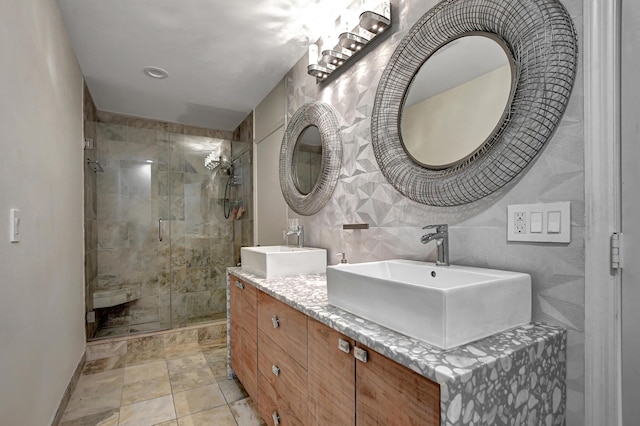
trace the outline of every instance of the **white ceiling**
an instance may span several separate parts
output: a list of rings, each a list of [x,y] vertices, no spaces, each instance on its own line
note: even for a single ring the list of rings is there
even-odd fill
[[[305,53],[310,40],[316,40],[325,28],[331,26],[342,9],[348,6],[349,0],[57,0],[74,49],[94,100],[99,110],[224,130],[233,130],[284,76]],[[169,79],[159,80],[147,77],[142,70],[148,66],[161,67],[169,72]]]

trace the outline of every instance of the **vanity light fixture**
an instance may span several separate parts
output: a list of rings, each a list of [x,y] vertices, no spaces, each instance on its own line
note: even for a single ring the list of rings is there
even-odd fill
[[[391,26],[391,9],[389,0],[355,0],[337,21],[341,23],[333,30],[340,33],[337,39],[331,35],[325,36],[309,46],[309,53],[308,74],[316,78],[317,83],[325,80],[332,72],[348,63],[350,59],[363,49],[371,40]],[[360,12],[357,25],[352,25],[349,16],[356,12]]]
[[[164,79],[168,78],[169,74],[167,71],[161,68],[153,66],[149,66],[144,68],[143,71],[146,75],[152,78],[159,79]]]

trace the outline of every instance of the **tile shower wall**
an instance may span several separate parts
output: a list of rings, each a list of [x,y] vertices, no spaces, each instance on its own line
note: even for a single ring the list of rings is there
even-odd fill
[[[307,245],[328,248],[330,263],[338,263],[336,253],[345,251],[350,262],[399,258],[435,261],[435,245],[420,245],[421,227],[428,224],[445,223],[450,224],[450,254],[452,263],[525,272],[532,275],[533,294],[532,303],[534,320],[568,328],[567,425],[582,425],[584,421],[584,228],[583,96],[582,62],[580,57],[577,78],[567,111],[552,139],[532,165],[514,182],[491,196],[467,205],[449,208],[430,207],[413,202],[400,194],[388,183],[378,167],[371,145],[370,124],[376,88],[387,61],[406,32],[426,11],[438,2],[431,0],[392,0],[394,26],[384,39],[339,75],[319,86],[306,72],[307,57],[303,58],[286,76],[289,118],[303,103],[319,100],[329,103],[336,111],[340,121],[344,150],[340,180],[331,200],[323,210],[314,216],[299,218],[304,227]],[[566,245],[514,243],[506,243],[506,209],[508,204],[547,202],[566,200],[571,202],[571,243]],[[582,45],[582,2],[578,0],[563,1],[572,17]],[[365,222],[372,226],[369,230],[344,231],[341,224]],[[297,217],[291,210],[288,216]]]
[[[115,306],[97,310],[100,323],[99,337],[175,327],[222,317],[226,314],[226,267],[234,264],[234,222],[223,218],[223,199],[227,176],[212,173],[204,167],[204,158],[216,146],[228,157],[232,149],[241,152],[251,144],[231,141],[232,133],[163,123],[108,113],[99,112],[97,125],[98,157],[106,172],[97,174],[97,278],[96,291],[108,291],[125,287],[140,295],[135,300]],[[161,216],[165,221],[165,237],[161,243],[158,239],[158,220]],[[249,174],[245,180],[250,184],[252,179]],[[247,205],[245,217],[251,214]]]

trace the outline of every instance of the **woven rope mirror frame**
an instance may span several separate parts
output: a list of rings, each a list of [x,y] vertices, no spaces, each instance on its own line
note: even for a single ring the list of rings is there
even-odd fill
[[[401,193],[414,201],[433,206],[450,206],[466,204],[487,196],[505,185],[519,174],[535,157],[552,136],[567,106],[574,82],[577,68],[577,38],[572,21],[563,5],[555,0],[444,0],[431,9],[410,29],[396,49],[384,71],[377,89],[372,117],[372,142],[376,159],[387,180]],[[492,34],[503,40],[513,58],[515,66],[515,89],[512,101],[502,122],[479,150],[462,162],[441,170],[432,170],[415,163],[404,149],[400,131],[401,115],[406,97],[414,77],[426,60],[443,45],[468,33],[483,32]]]
[[[321,102],[312,102],[302,106],[294,113],[286,129],[281,146],[279,165],[280,186],[285,200],[291,209],[302,215],[313,215],[322,209],[327,203],[331,197],[337,184],[342,162],[342,143],[337,116],[329,104]],[[310,126],[316,126],[319,130],[322,143],[322,157],[319,176],[312,190],[306,195],[301,193],[295,185],[293,169],[293,162],[295,146],[302,133]]]

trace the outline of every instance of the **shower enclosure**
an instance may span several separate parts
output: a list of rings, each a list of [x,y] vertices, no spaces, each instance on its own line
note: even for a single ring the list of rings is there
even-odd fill
[[[251,233],[240,224],[250,221],[251,201],[251,144],[209,137],[193,136],[114,124],[96,123],[95,159],[104,171],[96,170],[96,218],[92,238],[97,241],[97,278],[87,285],[87,307],[89,319],[94,315],[98,325],[94,337],[99,338],[180,327],[226,317],[226,268],[237,264],[242,237]],[[223,166],[207,168],[204,160],[213,152],[224,159]]]

